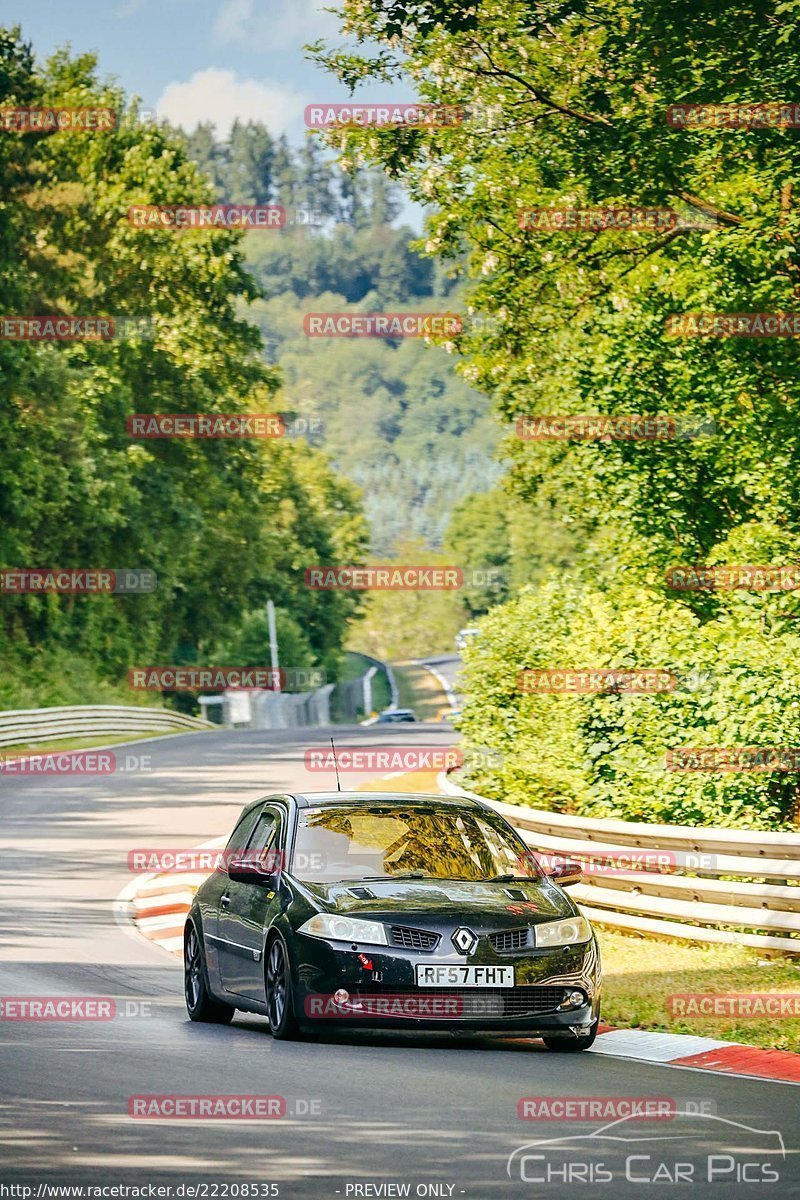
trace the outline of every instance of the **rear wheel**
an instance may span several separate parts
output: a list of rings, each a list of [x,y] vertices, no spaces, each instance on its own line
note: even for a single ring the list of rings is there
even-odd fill
[[[595,1021],[588,1036],[577,1036],[573,1035],[563,1036],[549,1036],[542,1039],[546,1047],[550,1051],[565,1053],[575,1053],[588,1049],[593,1045],[597,1035],[599,1024],[599,1016]]]
[[[299,1038],[301,1032],[294,1013],[294,1001],[288,955],[283,939],[279,935],[274,937],[268,949],[266,969],[266,994],[268,1019],[272,1037],[278,1040],[287,1040]]]
[[[234,1016],[235,1008],[214,999],[208,988],[205,963],[199,939],[193,924],[189,923],[186,928],[184,936],[184,989],[187,1011],[191,1021],[211,1023],[228,1024]]]

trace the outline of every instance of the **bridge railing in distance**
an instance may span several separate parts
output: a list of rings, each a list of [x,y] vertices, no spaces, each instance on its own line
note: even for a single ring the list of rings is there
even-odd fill
[[[0,712],[0,748],[15,745],[32,745],[43,742],[131,733],[176,732],[183,730],[215,728],[210,723],[173,710],[132,706],[101,705],[97,706],[70,706]]]
[[[519,831],[545,869],[555,860],[569,859],[583,864],[584,881],[569,890],[589,920],[617,929],[687,939],[692,941],[739,944],[781,953],[800,955],[800,834],[652,824],[560,814],[486,799],[461,788],[451,773],[439,776],[440,789],[449,794],[471,797],[488,803]],[[640,868],[639,863],[655,864],[656,869]]]

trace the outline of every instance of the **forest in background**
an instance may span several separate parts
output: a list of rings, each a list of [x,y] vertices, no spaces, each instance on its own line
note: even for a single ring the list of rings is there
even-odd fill
[[[677,565],[798,565],[800,530],[800,362],[797,336],[680,336],[669,321],[689,314],[796,313],[800,305],[800,146],[795,127],[764,119],[705,126],[667,119],[673,105],[783,106],[794,96],[800,63],[798,5],[747,0],[733,7],[716,0],[596,0],[575,6],[556,0],[343,0],[340,18],[348,49],[316,43],[309,52],[346,89],[393,83],[432,105],[464,113],[461,123],[331,129],[328,143],[345,161],[377,166],[429,209],[424,252],[463,280],[466,300],[494,323],[456,339],[462,376],[491,397],[510,467],[502,529],[554,531],[542,572],[484,617],[466,652],[466,697],[461,726],[469,744],[498,751],[504,764],[475,778],[482,791],[502,799],[601,816],[763,828],[792,826],[798,815],[797,770],[668,770],[669,751],[722,747],[790,748],[800,746],[800,605],[796,586],[675,589],[668,571]],[[514,434],[521,417],[665,414],[706,433],[658,440],[556,438],[528,441]],[[647,695],[612,688],[586,695],[537,694],[519,687],[520,672],[540,669],[656,669],[699,682]],[[631,209],[665,209],[677,217],[667,228],[531,224],[519,219],[524,210]],[[471,501],[485,517],[496,498]],[[701,220],[676,220],[687,206]]]
[[[0,102],[9,107],[111,108],[119,114],[116,128],[86,133],[7,133],[0,140],[0,294],[3,314],[136,317],[136,329],[108,340],[36,341],[0,339],[0,562],[5,567],[144,569],[157,575],[158,588],[144,595],[3,595],[0,607],[0,708],[17,708],[60,703],[161,701],[160,694],[129,692],[123,681],[130,665],[227,662],[256,643],[266,656],[266,599],[274,599],[285,665],[320,667],[336,678],[350,621],[362,604],[357,593],[311,591],[303,586],[303,568],[322,561],[363,562],[369,538],[356,488],[332,469],[326,456],[302,440],[132,440],[125,419],[136,412],[229,413],[275,411],[279,379],[264,357],[259,332],[241,313],[258,291],[245,265],[241,233],[216,230],[182,236],[169,230],[135,230],[126,218],[131,204],[211,204],[214,191],[170,129],[139,119],[138,109],[116,85],[100,82],[94,57],[62,52],[40,65],[17,30],[0,30]]]
[[[288,216],[284,229],[246,235],[244,260],[262,295],[246,311],[261,331],[268,361],[280,367],[281,386],[276,399],[281,410],[322,421],[325,433],[313,440],[330,455],[338,470],[362,488],[364,510],[370,525],[372,553],[392,556],[410,539],[434,550],[442,546],[454,507],[469,495],[491,489],[503,471],[493,454],[500,435],[484,397],[455,372],[452,357],[418,339],[311,339],[303,332],[303,317],[309,311],[461,311],[457,281],[409,245],[416,237],[410,226],[396,224],[403,207],[401,190],[378,170],[343,170],[313,134],[298,148],[282,137],[275,140],[261,122],[235,122],[227,138],[218,136],[212,125],[202,124],[184,138],[187,152],[208,178],[220,203],[281,204]]]

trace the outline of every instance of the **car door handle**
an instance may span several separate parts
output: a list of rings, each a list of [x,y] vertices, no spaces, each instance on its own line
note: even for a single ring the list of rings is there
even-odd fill
[[[220,907],[225,908],[229,906],[231,901],[229,895],[223,895],[220,900]]]

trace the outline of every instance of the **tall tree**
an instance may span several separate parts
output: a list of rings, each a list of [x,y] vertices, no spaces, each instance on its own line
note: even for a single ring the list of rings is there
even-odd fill
[[[226,173],[230,191],[229,199],[235,203],[267,204],[272,197],[274,189],[273,171],[275,160],[275,144],[267,128],[260,122],[241,122],[237,119],[233,124],[228,142],[229,171]]]
[[[242,234],[221,230],[136,229],[127,216],[132,204],[210,204],[214,191],[171,130],[142,122],[119,88],[98,81],[94,57],[58,53],[41,69],[13,30],[0,35],[1,103],[116,110],[117,129],[8,135],[0,143],[0,168],[7,186],[0,221],[6,234],[0,252],[11,264],[0,285],[5,315],[136,317],[145,332],[116,331],[110,340],[36,341],[0,339],[0,438],[0,560],[6,566],[146,568],[158,575],[158,590],[143,596],[9,596],[0,605],[0,657],[70,648],[100,674],[119,676],[130,663],[202,654],[203,648],[269,595],[301,620],[319,665],[334,666],[348,620],[359,606],[354,596],[310,593],[303,584],[303,566],[321,560],[359,560],[366,536],[355,491],[309,448],[285,441],[132,440],[125,419],[135,413],[240,413],[273,411],[278,377],[263,361],[259,332],[240,315],[259,293],[243,264]]]

